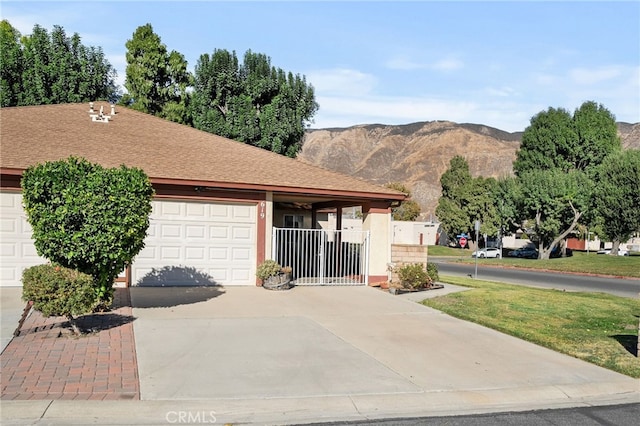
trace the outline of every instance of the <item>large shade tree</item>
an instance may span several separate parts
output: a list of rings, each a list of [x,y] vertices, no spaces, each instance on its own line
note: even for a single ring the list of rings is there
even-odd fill
[[[603,233],[605,237],[613,241],[612,255],[617,255],[620,243],[627,240],[635,233],[640,231],[640,150],[628,150],[615,153],[605,158],[598,170],[594,194],[595,209],[600,220],[599,228]]]
[[[76,33],[70,38],[62,27],[55,25],[50,33],[40,25],[35,25],[31,35],[22,36],[7,20],[0,21],[0,61],[1,65],[0,106],[17,106],[81,102],[97,100],[107,100],[114,101],[117,96],[117,89],[115,83],[116,72],[107,60],[101,48],[82,45],[80,36]]]
[[[520,210],[521,218],[525,220],[529,219],[535,233],[533,237],[539,245],[539,258],[549,258],[553,250],[574,230],[590,204],[593,183],[583,171],[576,171],[564,172],[557,169],[552,170],[532,171],[523,172],[520,176],[521,205]]]
[[[529,220],[534,222],[533,230],[539,246],[539,258],[547,258],[560,242],[574,231],[581,221],[591,221],[587,216],[594,213],[589,210],[596,171],[606,156],[621,149],[614,115],[603,106],[589,100],[575,110],[573,115],[563,109],[550,108],[535,115],[523,135],[521,145],[514,163],[514,169],[522,190],[521,221]]]
[[[304,76],[297,75],[272,66],[270,58],[266,55],[249,51],[245,52],[244,61],[240,63],[235,53],[222,49],[217,49],[211,54],[202,54],[195,68],[195,82],[190,111],[194,127],[212,133],[246,143],[294,158],[300,148],[306,127],[318,108],[313,89]]]

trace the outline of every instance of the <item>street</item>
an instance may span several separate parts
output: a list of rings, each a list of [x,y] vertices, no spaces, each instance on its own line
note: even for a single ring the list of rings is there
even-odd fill
[[[477,279],[540,287],[571,291],[601,292],[623,297],[638,298],[640,293],[640,279],[633,279],[615,278],[554,272],[546,272],[485,265],[492,260],[486,260],[477,266]],[[457,263],[449,259],[432,257],[430,261],[437,264],[440,275],[465,276],[475,277],[475,264],[469,263]]]
[[[433,425],[478,426],[490,426],[498,424],[508,426],[531,426],[562,425],[571,426],[576,425],[583,426],[612,425],[621,426],[636,425],[640,414],[640,404],[625,404],[627,405],[595,406],[549,410],[539,410],[533,411],[469,415],[446,417],[431,417],[396,419],[314,424],[313,426],[355,425],[362,426],[410,426]]]

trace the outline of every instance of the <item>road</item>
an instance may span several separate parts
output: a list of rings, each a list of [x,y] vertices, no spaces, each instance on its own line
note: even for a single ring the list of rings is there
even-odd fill
[[[602,406],[520,412],[500,413],[445,417],[433,417],[406,419],[395,419],[330,423],[318,423],[308,426],[335,426],[339,425],[364,426],[420,426],[424,425],[479,426],[491,426],[495,425],[516,426],[546,426],[551,425],[582,426],[613,426],[634,426],[638,424],[638,417],[640,413],[640,404],[627,404],[625,405]]]
[[[640,294],[640,279],[629,279],[550,272],[545,272],[511,268],[504,268],[493,266],[487,266],[479,264],[477,270],[477,279],[489,280],[509,283],[571,291],[603,292],[618,296],[632,298],[638,298]],[[443,275],[464,276],[475,276],[475,264],[454,263],[448,259],[431,257],[430,261],[438,264],[439,273]],[[482,263],[491,261],[487,260]]]

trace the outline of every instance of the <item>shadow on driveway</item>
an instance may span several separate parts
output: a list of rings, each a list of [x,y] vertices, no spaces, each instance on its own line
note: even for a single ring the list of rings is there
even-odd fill
[[[165,266],[161,268],[154,268],[147,274],[134,286],[130,288],[132,305],[133,308],[151,308],[172,307],[180,305],[192,304],[206,301],[225,293],[223,289],[209,274],[203,273],[192,267],[182,266]]]
[[[151,308],[172,307],[182,305],[204,302],[224,294],[223,288],[218,286],[196,287],[188,287],[179,286],[175,287],[131,287],[130,289],[132,308]]]

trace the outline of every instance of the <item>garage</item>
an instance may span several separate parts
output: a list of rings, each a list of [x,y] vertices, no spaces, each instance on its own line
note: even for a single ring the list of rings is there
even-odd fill
[[[32,239],[32,230],[26,219],[26,214],[22,207],[22,197],[20,193],[2,192],[0,196],[0,279],[0,286],[21,286],[22,271],[27,267],[48,262],[38,255]]]
[[[222,203],[169,200],[155,200],[150,218],[150,225],[144,248],[136,257],[131,268],[132,285],[136,286],[255,285],[255,266],[257,239],[256,205],[249,203]]]
[[[349,176],[325,170],[285,156],[123,107],[112,108],[108,103],[94,102],[88,105],[84,103],[1,108],[0,115],[0,187],[2,191],[1,277],[3,286],[21,285],[21,273],[25,267],[44,262],[35,251],[21,205],[21,179],[23,172],[33,165],[75,157],[109,168],[124,166],[138,168],[146,173],[156,193],[145,247],[136,257],[121,279],[134,286],[225,285],[257,285],[256,266],[265,260],[274,258],[272,241],[274,224],[282,222],[280,215],[307,216],[306,228],[316,228],[318,224],[314,218],[317,212],[334,211],[341,217],[341,208],[360,205],[363,212],[363,230],[370,232],[371,257],[370,261],[353,275],[366,276],[370,283],[388,279],[390,206],[405,199],[405,194]],[[101,109],[110,111],[109,120],[95,121],[92,112]]]

